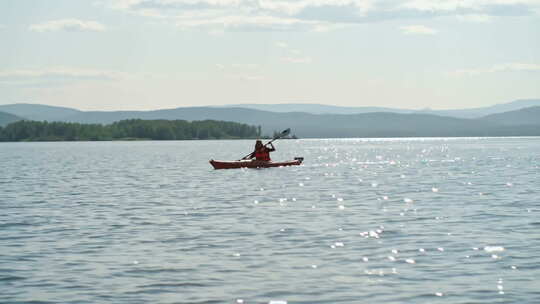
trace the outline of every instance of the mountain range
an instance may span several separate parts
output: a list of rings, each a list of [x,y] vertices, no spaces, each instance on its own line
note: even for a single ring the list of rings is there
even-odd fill
[[[280,113],[289,112],[302,112],[314,114],[357,114],[379,112],[385,112],[409,114],[411,113],[420,114],[432,114],[442,116],[447,116],[459,118],[477,118],[488,115],[493,114],[517,110],[529,107],[540,106],[540,99],[524,99],[507,103],[478,108],[464,109],[435,110],[427,109],[419,110],[379,107],[347,107],[330,105],[316,104],[297,104],[293,103],[283,104],[240,104],[220,106],[215,107],[239,107]]]
[[[0,127],[4,126],[10,123],[18,121],[24,119],[22,118],[17,116],[9,113],[4,112],[0,112]]]
[[[254,104],[221,106],[192,107],[147,111],[84,111],[68,108],[34,104],[22,104],[0,105],[0,111],[17,116],[6,119],[10,121],[20,119],[75,122],[84,123],[110,123],[121,120],[130,119],[204,120],[208,119],[238,122],[261,126],[264,135],[290,127],[295,135],[302,137],[322,138],[329,137],[393,137],[416,136],[501,136],[540,135],[540,100],[520,100],[509,103],[482,108],[434,111],[428,110],[421,111],[384,108],[344,107],[310,104],[252,105]],[[0,115],[0,125],[5,125],[4,119]]]

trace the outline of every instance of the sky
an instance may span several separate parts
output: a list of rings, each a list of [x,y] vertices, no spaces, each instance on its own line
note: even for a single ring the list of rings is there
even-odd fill
[[[70,107],[85,110],[143,110],[178,107],[250,103],[268,104],[291,103],[314,103],[347,106],[377,106],[417,109],[448,109],[481,107],[520,99],[540,98],[540,0],[205,0],[0,0],[0,104],[35,103]]]

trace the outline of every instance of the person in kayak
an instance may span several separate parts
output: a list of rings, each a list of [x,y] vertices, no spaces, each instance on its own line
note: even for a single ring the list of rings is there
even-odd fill
[[[255,146],[255,151],[250,154],[248,158],[251,159],[255,158],[255,160],[260,161],[271,161],[270,155],[270,151],[271,152],[275,151],[275,148],[272,143],[269,143],[270,147],[264,146],[261,140],[257,140]]]

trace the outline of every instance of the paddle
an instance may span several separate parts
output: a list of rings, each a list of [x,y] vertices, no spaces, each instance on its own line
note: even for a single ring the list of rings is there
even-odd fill
[[[287,128],[287,129],[278,134],[274,135],[273,139],[267,143],[263,145],[265,146],[280,138],[284,137],[290,134],[290,128]],[[253,153],[249,153],[249,154],[240,159],[241,160],[243,160],[250,156]]]

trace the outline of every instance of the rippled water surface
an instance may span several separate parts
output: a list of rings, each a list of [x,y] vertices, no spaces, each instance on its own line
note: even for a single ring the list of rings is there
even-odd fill
[[[540,138],[468,138],[464,139],[403,139],[367,140],[355,139],[278,141],[273,159],[282,160],[305,156],[305,164],[297,167],[262,169],[212,170],[207,161],[212,158],[229,160],[244,156],[254,144],[250,141],[104,142],[94,143],[1,143],[0,149],[0,302],[81,303],[359,303],[540,303]]]

